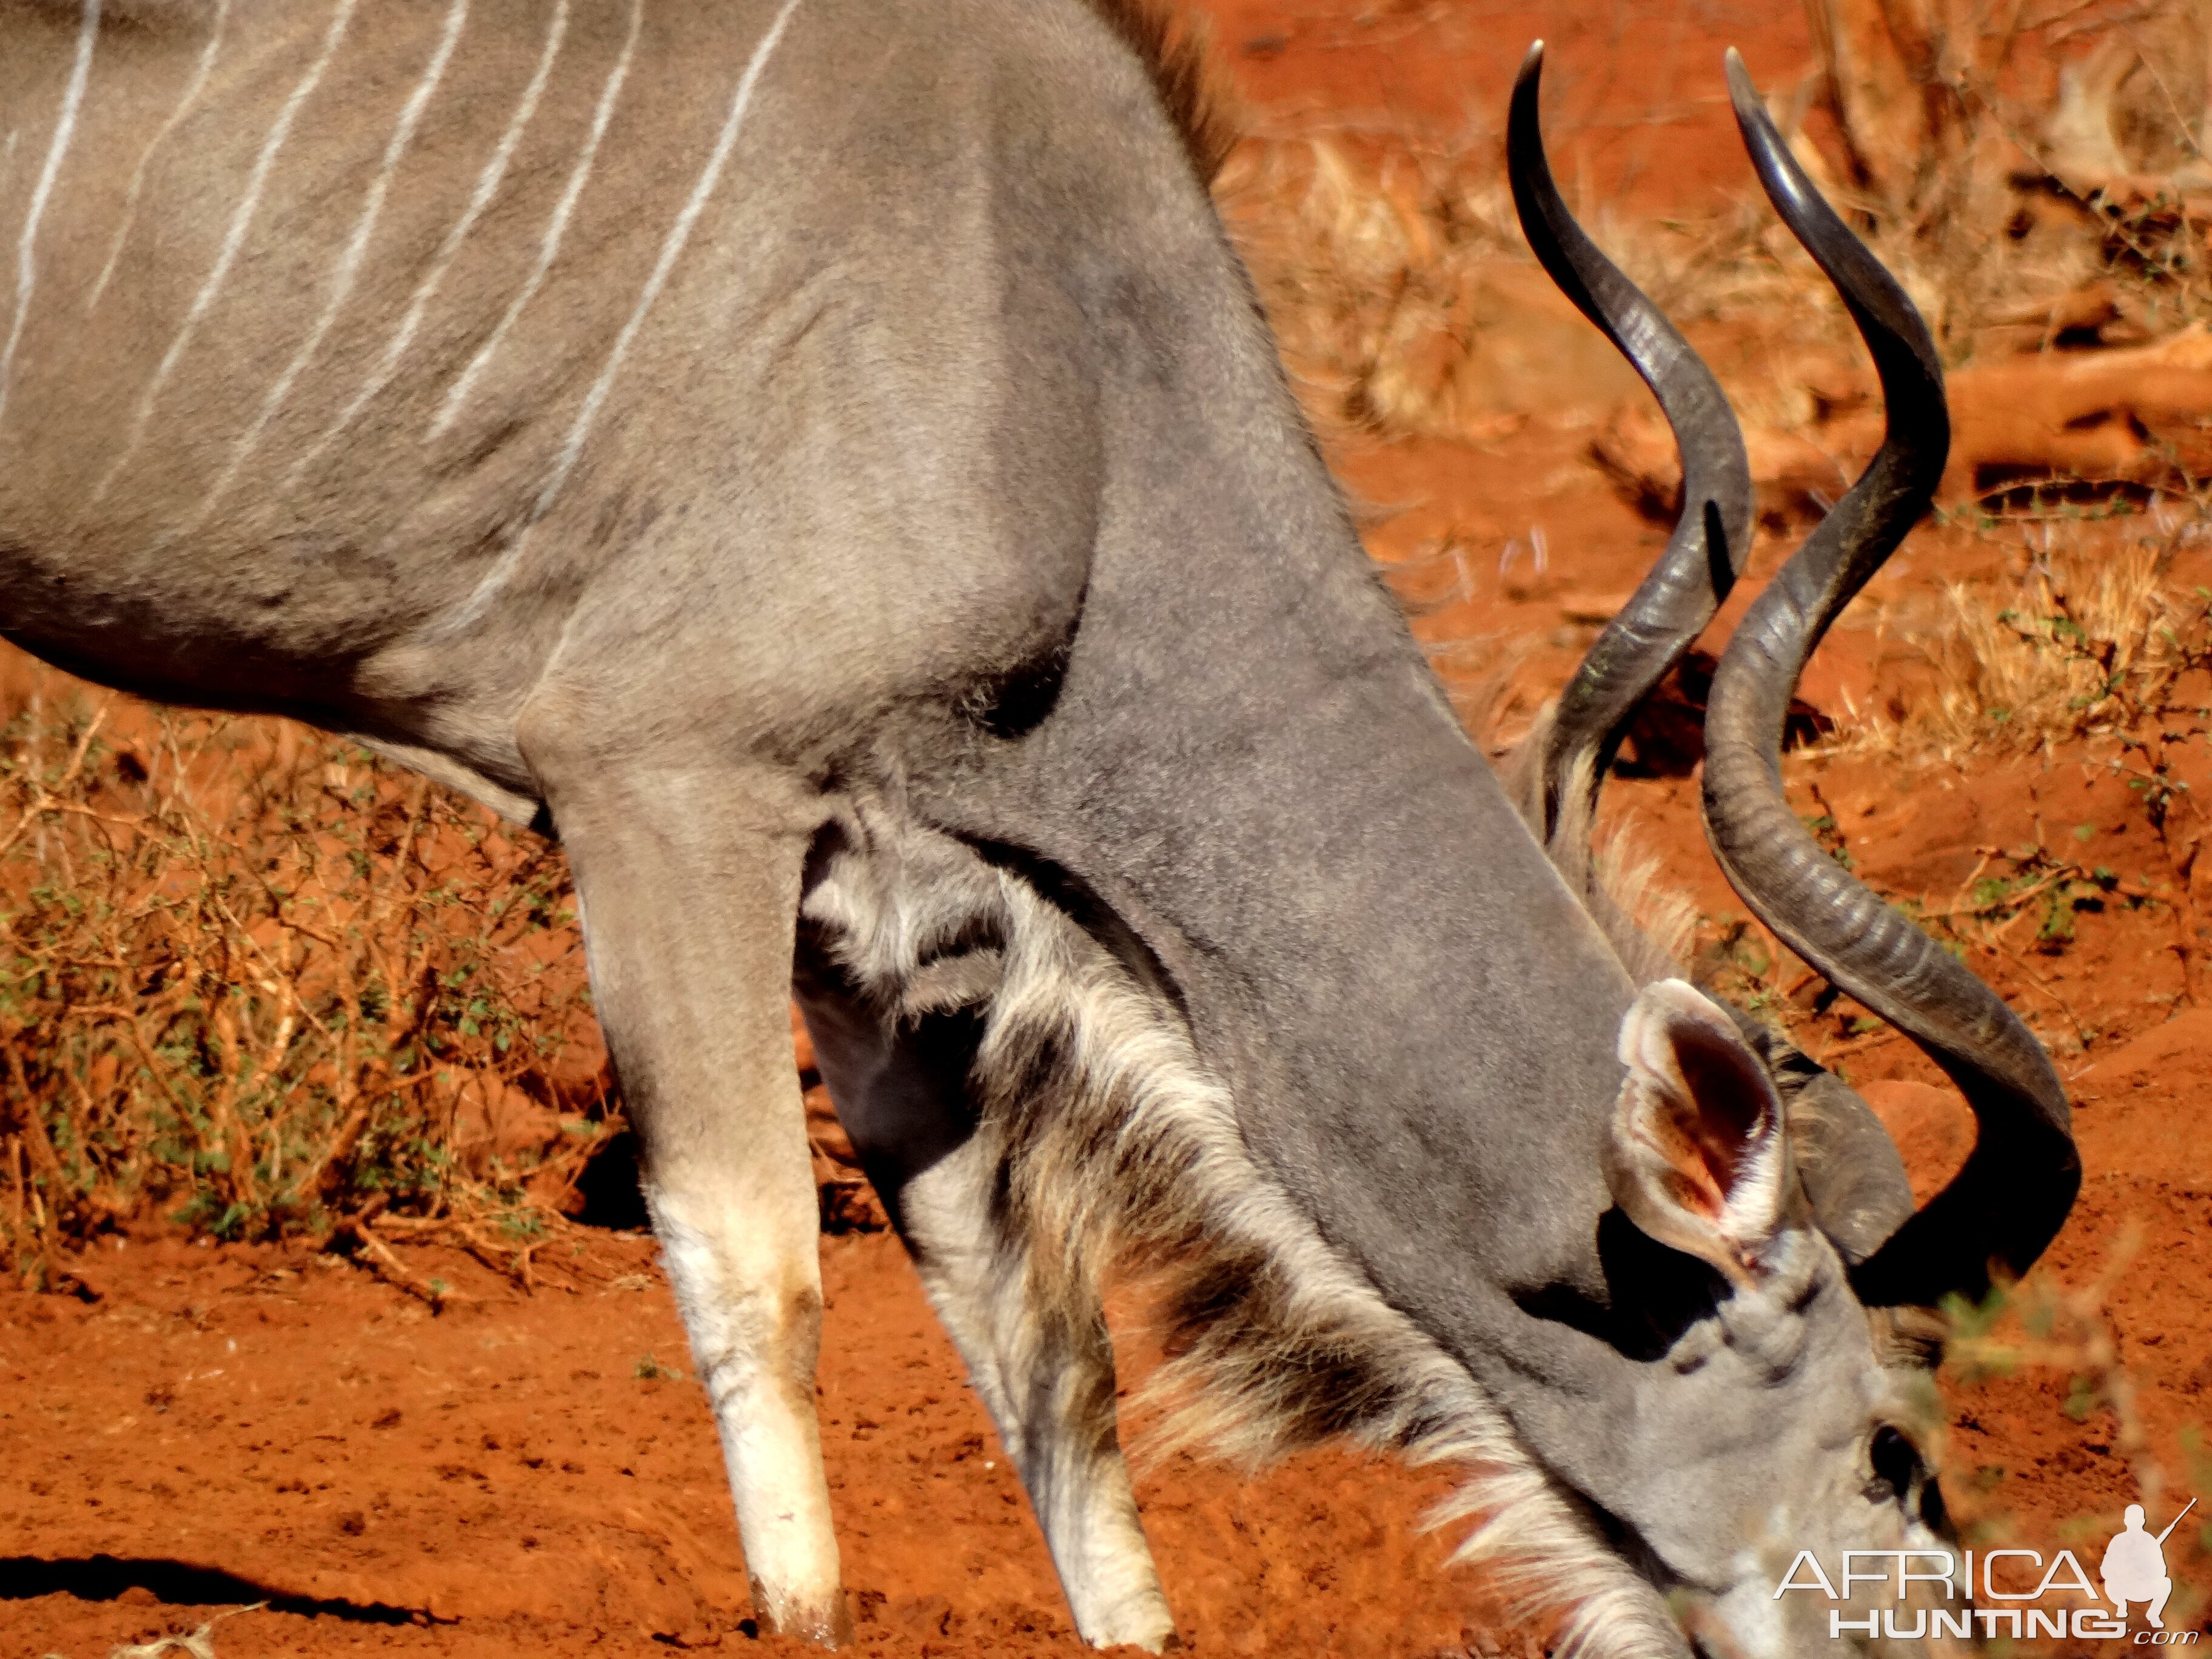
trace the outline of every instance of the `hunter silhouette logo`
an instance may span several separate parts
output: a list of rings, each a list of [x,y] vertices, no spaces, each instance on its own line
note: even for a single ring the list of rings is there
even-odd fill
[[[1772,1594],[1776,1601],[1792,1592],[1810,1592],[1850,1606],[1829,1609],[1829,1637],[1914,1640],[1931,1638],[2128,1639],[2130,1607],[2141,1606],[2148,1627],[2134,1633],[2133,1645],[2195,1645],[2198,1631],[2166,1632],[2162,1616],[2172,1589],[2163,1556],[2163,1544],[2197,1504],[2193,1498],[2161,1533],[2148,1533],[2142,1504],[2127,1506],[2122,1531],[2111,1537],[2100,1563],[2102,1597],[2072,1550],[2062,1549],[2047,1563],[2038,1550],[2004,1547],[1956,1553],[1946,1549],[1845,1551],[1833,1577],[1812,1550],[1800,1550]]]
[[[2141,1504],[2128,1505],[2124,1516],[2124,1529],[2110,1540],[2100,1568],[2106,1598],[2113,1603],[2122,1621],[2127,1619],[2130,1602],[2146,1602],[2146,1619],[2154,1629],[2164,1629],[2162,1613],[2172,1586],[2166,1571],[2162,1551],[2163,1543],[2197,1502],[2194,1498],[2164,1530],[2154,1537],[2144,1529],[2145,1511]]]

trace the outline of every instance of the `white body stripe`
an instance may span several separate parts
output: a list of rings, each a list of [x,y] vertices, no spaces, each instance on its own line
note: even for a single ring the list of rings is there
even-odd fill
[[[3,416],[11,382],[13,363],[27,320],[36,276],[35,244],[39,227],[76,127],[96,45],[100,12],[100,0],[83,0],[75,56],[44,163],[29,201],[18,244],[15,302],[11,323],[4,345],[0,347],[0,415]]]
[[[288,139],[300,112],[319,83],[338,51],[359,0],[337,0],[317,57],[281,108],[263,143],[239,204],[228,224],[216,261],[135,407],[124,447],[91,495],[91,505],[100,504],[141,445],[161,393],[219,294],[241,249],[277,156]]]
[[[88,315],[96,307],[118,266],[131,229],[152,157],[197,105],[210,77],[223,37],[231,0],[217,0],[210,33],[178,102],[142,153],[127,186],[123,213],[107,258],[85,302]]]
[[[504,342],[507,334],[542,285],[556,258],[577,202],[587,181],[629,70],[642,22],[643,0],[633,0],[629,28],[623,46],[602,88],[586,140],[550,216],[533,267],[487,338],[451,386],[427,434],[430,440],[442,436],[456,417],[474,384]]]
[[[480,616],[519,564],[531,529],[550,511],[576,464],[628,352],[669,278],[721,175],[766,64],[781,40],[800,0],[785,0],[749,59],[711,154],[665,240],[659,255],[631,313],[574,419],[550,475],[531,513],[469,599],[445,625],[447,629],[465,626]]]
[[[398,325],[366,381],[327,431],[296,459],[284,482],[286,490],[295,487],[307,468],[345,431],[391,380],[419,329],[456,256],[501,184],[543,94],[564,40],[570,14],[570,0],[556,0],[542,53],[495,151],[481,173],[465,209],[439,246]],[[634,45],[636,32],[634,16],[631,40]]]
[[[469,0],[449,0],[444,26],[428,64],[402,109],[352,233],[340,257],[323,310],[306,339],[270,387],[252,423],[234,447],[231,455],[183,533],[187,533],[204,521],[234,482],[296,383],[321,346],[350,296],[386,203],[392,179],[412,141],[430,100],[450,65],[468,15]]]

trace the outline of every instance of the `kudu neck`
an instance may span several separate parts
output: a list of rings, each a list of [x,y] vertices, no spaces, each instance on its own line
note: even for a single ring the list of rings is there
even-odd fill
[[[937,808],[959,833],[1021,847],[1073,878],[1156,961],[1203,1060],[1232,1091],[1241,1131],[1261,1161],[1386,1295],[1455,1350],[1495,1341],[1477,1310],[1564,1281],[1601,1296],[1595,1224],[1608,1204],[1598,1172],[1598,1140],[1620,1082],[1613,1042],[1633,989],[1612,951],[1529,836],[1491,769],[1468,738],[1356,539],[1321,465],[1290,419],[1218,437],[1177,428],[1169,410],[1150,432],[1166,452],[1153,466],[1108,470],[1145,484],[1103,501],[1083,606],[1049,715],[949,792]]]

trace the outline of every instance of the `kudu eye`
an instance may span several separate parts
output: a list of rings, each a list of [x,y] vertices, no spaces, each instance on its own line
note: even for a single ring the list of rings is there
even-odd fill
[[[1895,1427],[1885,1424],[1875,1430],[1869,1449],[1872,1472],[1867,1496],[1875,1501],[1904,1501],[1910,1497],[1915,1482],[1924,1474],[1924,1465],[1911,1442]]]

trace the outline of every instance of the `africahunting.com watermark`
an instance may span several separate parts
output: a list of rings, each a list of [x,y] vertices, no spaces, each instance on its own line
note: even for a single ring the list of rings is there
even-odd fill
[[[1802,1592],[1856,1605],[1828,1610],[1831,1638],[2038,1638],[2121,1640],[2152,1646],[2197,1644],[2201,1632],[2166,1629],[2163,1615],[2173,1587],[2163,1559],[2164,1541],[2196,1503],[2194,1499],[2160,1534],[2148,1533],[2142,1505],[2128,1506],[2123,1528],[2105,1546],[2094,1584],[2072,1550],[2062,1549],[2046,1564],[2042,1553],[2029,1549],[1844,1551],[1839,1573],[1832,1577],[1812,1550],[1801,1550],[1773,1592],[1775,1598]],[[1918,1584],[1931,1587],[1911,1607],[1869,1607],[1860,1586],[1892,1586],[1900,1605]],[[2140,1610],[2141,1627],[2130,1624],[2130,1608]],[[1943,1605],[1932,1605],[1935,1585],[1941,1589]]]

